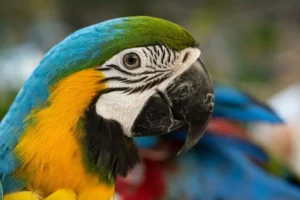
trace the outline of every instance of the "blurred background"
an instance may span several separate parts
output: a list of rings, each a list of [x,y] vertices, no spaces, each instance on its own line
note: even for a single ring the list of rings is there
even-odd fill
[[[299,80],[300,68],[298,64],[300,60],[300,1],[296,0],[281,1],[241,0],[149,0],[142,1],[138,0],[127,1],[121,0],[71,0],[53,0],[49,1],[29,0],[18,1],[12,0],[1,0],[0,17],[0,119],[3,117],[21,85],[47,51],[70,33],[80,28],[112,18],[133,15],[148,15],[165,18],[183,26],[191,32],[200,43],[203,58],[214,79],[246,89],[262,99],[267,99],[271,95]]]
[[[214,80],[245,90],[261,100],[266,101],[287,121],[292,125],[282,128],[265,125],[251,125],[248,130],[256,141],[288,162],[300,175],[300,132],[297,127],[300,122],[300,108],[299,104],[300,94],[300,0],[275,0],[271,1],[253,0],[146,0],[134,0],[130,1],[118,0],[53,0],[49,1],[31,0],[1,0],[0,14],[0,120],[2,119],[23,83],[37,65],[47,51],[72,32],[86,26],[113,18],[136,15],[147,15],[159,17],[172,21],[181,25],[191,32],[200,43],[201,55]]]

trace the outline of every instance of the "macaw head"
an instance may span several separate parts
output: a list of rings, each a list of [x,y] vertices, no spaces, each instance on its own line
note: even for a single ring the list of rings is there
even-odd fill
[[[81,133],[77,135],[86,153],[86,159],[97,168],[105,169],[113,174],[124,175],[137,163],[138,159],[136,148],[131,138],[137,136],[149,136],[165,134],[184,126],[189,130],[186,141],[181,151],[188,151],[201,137],[213,111],[214,101],[213,87],[207,70],[200,59],[200,51],[195,40],[186,30],[175,24],[161,19],[150,17],[127,17],[107,21],[80,30],[72,34],[52,49],[45,57],[24,86],[17,98],[16,102],[27,102],[19,114],[30,112],[32,117],[26,117],[29,124],[47,118],[41,129],[46,127],[52,121],[58,121],[51,131],[65,127],[75,132],[79,129]],[[57,131],[59,135],[63,131]]]

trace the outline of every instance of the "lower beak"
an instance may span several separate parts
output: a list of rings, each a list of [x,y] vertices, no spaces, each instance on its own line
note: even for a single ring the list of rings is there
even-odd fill
[[[214,96],[212,83],[208,71],[200,59],[198,59],[192,66],[179,76],[163,91],[156,90],[158,91],[148,99],[135,121],[132,130],[133,136],[151,136],[165,134],[187,125],[188,130],[188,134],[184,145],[179,153],[186,152],[196,144],[202,136],[211,117],[214,105]]]

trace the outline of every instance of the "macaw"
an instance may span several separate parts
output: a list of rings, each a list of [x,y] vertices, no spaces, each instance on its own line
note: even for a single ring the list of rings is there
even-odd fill
[[[75,32],[54,47],[47,53],[33,73],[24,84],[0,125],[0,180],[4,195],[3,200],[28,199],[75,199],[79,200],[112,199],[117,175],[124,176],[139,162],[138,151],[131,137],[165,134],[182,127],[188,128],[187,139],[180,152],[186,152],[200,139],[211,117],[214,106],[214,94],[211,80],[207,70],[199,57],[200,51],[194,38],[182,27],[165,20],[146,16],[139,16],[114,19],[84,28]]]
[[[249,122],[260,122],[276,124],[280,124],[284,122],[269,106],[253,97],[243,91],[232,87],[219,84],[214,84],[215,98],[215,106],[212,119],[208,125],[207,132],[191,151],[178,157],[171,152],[177,152],[172,150],[168,156],[164,157],[160,157],[156,155],[166,154],[171,148],[176,150],[178,142],[180,144],[185,140],[186,130],[179,129],[168,135],[137,138],[134,139],[142,155],[144,155],[143,166],[139,169],[135,169],[129,174],[129,178],[119,178],[116,185],[116,190],[120,200],[137,200],[142,198],[146,200],[165,199],[176,199],[223,200],[227,199],[234,200],[238,200],[243,199],[248,200],[271,200],[288,199],[295,200],[300,199],[299,177],[285,164],[250,140],[247,130],[239,123],[246,124]],[[152,152],[152,158],[144,152]],[[143,177],[138,180],[132,180],[134,177]],[[150,184],[155,180],[156,184]]]

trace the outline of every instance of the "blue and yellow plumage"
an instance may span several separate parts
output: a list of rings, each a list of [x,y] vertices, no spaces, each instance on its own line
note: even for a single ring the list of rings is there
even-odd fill
[[[73,33],[49,51],[45,56],[31,76],[25,83],[16,98],[0,125],[0,184],[0,200],[3,187],[4,200],[12,200],[18,198],[27,199],[31,197],[35,199],[48,197],[49,200],[62,198],[69,195],[74,199],[74,191],[78,199],[109,199],[113,196],[114,188],[110,170],[105,174],[98,174],[94,172],[86,157],[85,144],[81,142],[85,137],[85,132],[82,126],[85,112],[98,94],[109,89],[104,80],[106,75],[95,68],[104,63],[113,56],[125,49],[150,45],[163,44],[175,51],[180,51],[186,48],[193,47],[197,44],[191,35],[178,25],[160,19],[149,17],[127,17],[108,21],[85,28]],[[100,170],[102,166],[97,166]]]

